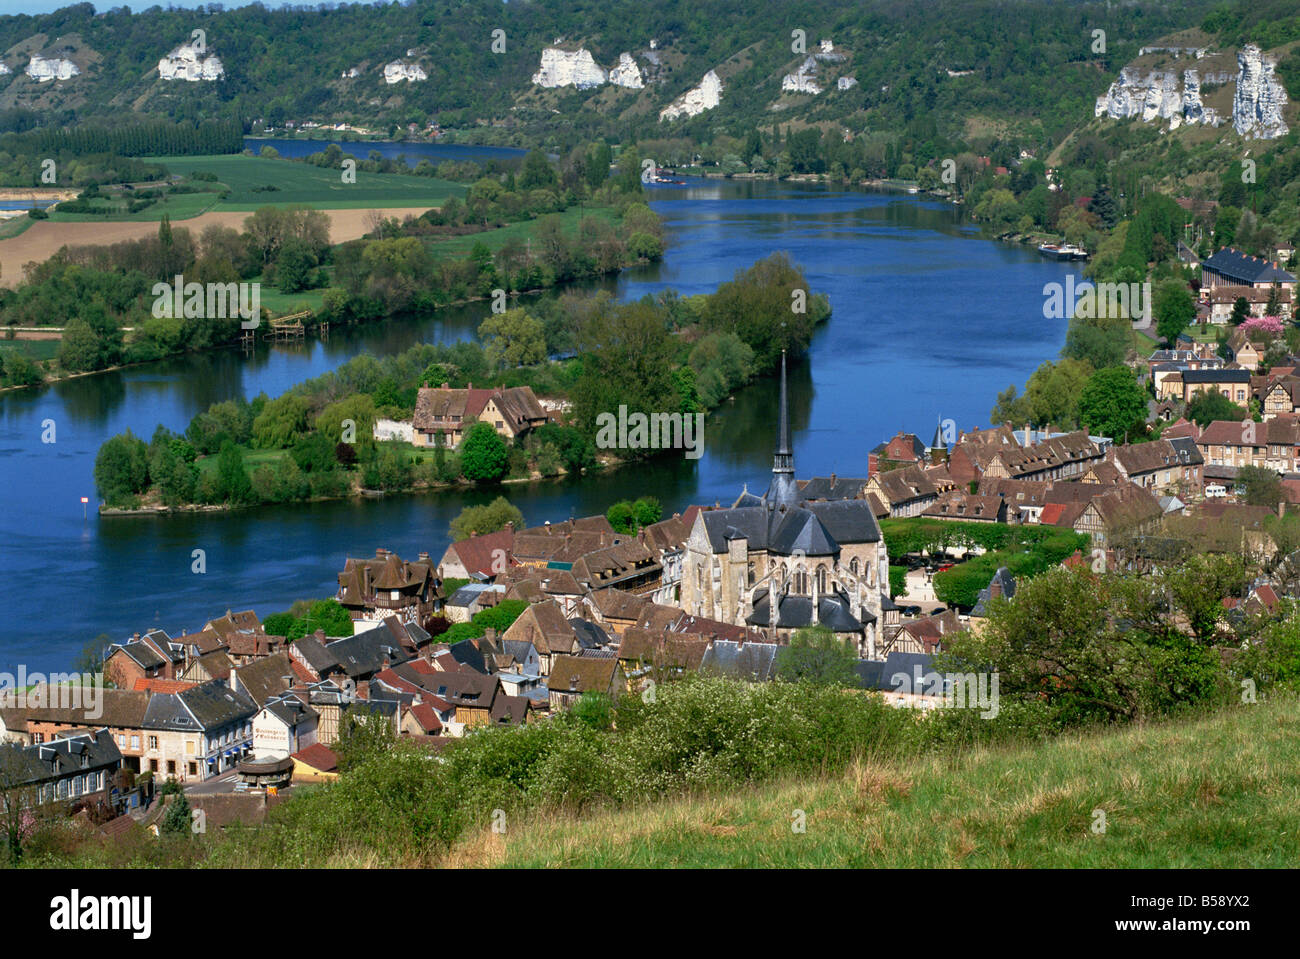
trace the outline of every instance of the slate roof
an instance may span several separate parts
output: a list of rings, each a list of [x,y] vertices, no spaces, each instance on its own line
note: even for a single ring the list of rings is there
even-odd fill
[[[1270,261],[1251,256],[1233,248],[1222,248],[1202,261],[1202,266],[1246,285],[1266,282],[1295,283],[1295,276],[1276,266]]]
[[[5,771],[5,778],[12,783],[33,784],[55,779],[87,769],[96,770],[121,766],[122,756],[112,735],[105,727],[92,731],[84,731],[39,744],[24,746],[13,743],[0,743],[5,756],[0,761]],[[83,756],[87,765],[82,765]]]
[[[846,633],[861,633],[864,624],[853,614],[848,597],[835,594],[819,596],[817,622],[837,632]],[[780,599],[776,627],[795,629],[813,624],[812,597],[786,594]],[[746,623],[759,627],[770,626],[770,606],[766,588],[755,592],[755,604],[753,612],[746,618]],[[875,617],[867,612],[867,622],[875,622]]]
[[[867,478],[840,477],[833,475],[829,477],[814,477],[799,484],[799,497],[805,501],[829,501],[858,498],[862,496],[863,490],[868,482]]]
[[[974,617],[987,617],[988,606],[991,601],[993,593],[993,587],[995,583],[999,586],[1001,591],[1000,595],[1008,600],[1014,597],[1015,591],[1015,580],[1007,567],[1003,566],[996,571],[989,585],[979,592],[976,604],[972,607],[970,615]]]
[[[750,548],[786,555],[800,548],[809,556],[838,554],[841,545],[880,541],[880,531],[870,504],[867,500],[838,500],[825,502],[808,502],[798,507],[740,507],[708,511],[701,514],[712,552],[725,553],[729,539],[746,538]]]
[[[158,669],[168,664],[168,660],[164,658],[150,645],[141,641],[134,641],[116,647],[114,653],[110,653],[110,657],[119,651],[145,670]]]
[[[85,696],[75,705],[62,700],[59,688],[44,684],[32,688],[19,701],[15,690],[7,690],[0,698],[0,708],[3,712],[6,725],[12,726],[29,721],[36,722],[65,723],[85,728],[140,728],[150,697],[150,693],[115,689],[97,689],[95,701]],[[15,706],[10,704],[20,701],[25,705]]]
[[[142,726],[147,729],[178,731],[204,731],[225,726],[253,716],[258,710],[258,705],[246,692],[233,690],[222,680],[214,679],[182,692],[173,694],[154,694],[149,700]]]
[[[381,626],[353,636],[333,640],[325,645],[326,649],[348,676],[355,679],[368,676],[384,668],[386,659],[389,665],[405,661],[409,657],[405,651],[397,647],[387,629]]]
[[[771,643],[748,642],[741,644],[723,640],[715,640],[710,645],[701,662],[700,672],[750,681],[768,681],[774,678],[776,661],[779,645]]]
[[[293,647],[310,668],[319,674],[338,665],[338,661],[317,636],[306,636],[294,642]]]
[[[601,627],[587,619],[579,618],[572,618],[567,621],[573,629],[579,644],[582,650],[597,649],[610,645],[610,637]]]
[[[1251,371],[1244,369],[1221,369],[1217,370],[1186,370],[1181,374],[1185,384],[1200,383],[1249,383],[1251,379]]]
[[[264,704],[264,709],[291,727],[318,717],[317,711],[292,694],[286,694],[277,697]]]

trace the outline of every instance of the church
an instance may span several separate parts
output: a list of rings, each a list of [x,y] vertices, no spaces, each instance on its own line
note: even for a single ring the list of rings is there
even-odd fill
[[[786,359],[782,356],[777,444],[770,485],[761,498],[745,490],[731,508],[699,511],[685,546],[680,604],[688,613],[737,625],[745,624],[764,631],[774,641],[786,642],[799,628],[820,624],[855,642],[860,656],[874,660],[884,645],[883,610],[895,608],[888,597],[888,556],[881,531],[867,499],[805,500],[795,479],[787,400]]]

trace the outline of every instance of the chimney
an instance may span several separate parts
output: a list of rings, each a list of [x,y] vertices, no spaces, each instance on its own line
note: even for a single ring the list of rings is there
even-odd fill
[[[376,549],[376,558],[385,558],[387,550],[381,546]]]
[[[449,382],[444,381],[441,385],[440,389],[449,389]]]
[[[831,484],[833,488],[836,481],[836,474],[833,470],[830,477]]]
[[[472,390],[473,388],[472,382],[467,382],[467,389]]]
[[[426,551],[419,552],[419,560],[426,563],[431,562],[430,554]]]
[[[1279,501],[1277,511],[1280,518],[1285,516],[1286,503],[1284,499],[1283,501]]]
[[[1000,581],[996,576],[990,584],[990,599],[1002,596],[1002,589]]]
[[[515,532],[515,525],[513,520],[509,520],[505,525],[505,529],[512,534]]]

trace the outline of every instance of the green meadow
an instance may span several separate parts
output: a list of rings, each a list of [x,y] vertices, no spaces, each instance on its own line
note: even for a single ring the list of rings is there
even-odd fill
[[[324,209],[340,209],[438,206],[449,196],[464,196],[466,188],[458,184],[433,178],[396,174],[373,174],[358,170],[355,183],[343,183],[341,171],[286,160],[235,155],[149,158],[151,162],[163,163],[174,174],[188,178],[193,173],[210,174],[231,190],[229,197],[215,204],[215,210],[252,211],[264,205],[306,204]]]

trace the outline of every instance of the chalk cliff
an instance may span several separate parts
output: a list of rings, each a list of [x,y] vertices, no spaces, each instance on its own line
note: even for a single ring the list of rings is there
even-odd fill
[[[182,80],[190,82],[215,81],[224,76],[224,68],[218,56],[201,52],[191,44],[183,44],[159,60],[157,66],[160,78],[164,80]]]
[[[542,51],[539,71],[531,77],[533,84],[546,88],[572,86],[578,89],[590,89],[604,84],[608,78],[606,71],[597,64],[589,51],[584,48],[573,51],[566,51],[549,46]]]
[[[1171,131],[1184,123],[1218,127],[1225,119],[1214,109],[1205,105],[1202,99],[1202,83],[1236,83],[1231,120],[1235,131],[1244,138],[1274,139],[1289,132],[1282,113],[1287,101],[1287,92],[1275,75],[1276,62],[1264,55],[1257,45],[1247,44],[1237,55],[1238,70],[1236,74],[1207,72],[1203,77],[1197,69],[1184,69],[1181,80],[1174,71],[1155,69],[1143,76],[1138,68],[1125,67],[1118,78],[1095,103],[1095,116],[1166,123]],[[1181,53],[1202,60],[1206,51],[1189,47]],[[1165,48],[1144,48],[1144,52],[1170,52]]]
[[[66,80],[79,75],[81,71],[72,61],[60,58],[46,58],[33,54],[25,71],[27,75],[41,83]]]
[[[390,62],[384,66],[383,71],[384,79],[387,84],[392,85],[402,82],[415,82],[427,80],[427,74],[418,64],[399,61]]]
[[[1245,138],[1273,139],[1287,134],[1289,129],[1283,118],[1282,110],[1287,102],[1287,92],[1275,75],[1276,63],[1263,55],[1259,47],[1248,43],[1237,55],[1239,71],[1233,106],[1233,124],[1236,131]]]
[[[714,70],[710,70],[703,77],[700,84],[686,92],[660,111],[660,120],[671,120],[683,116],[694,117],[707,110],[717,107],[720,102],[723,89],[723,83]]]

